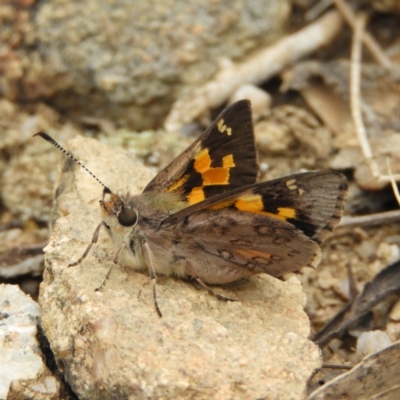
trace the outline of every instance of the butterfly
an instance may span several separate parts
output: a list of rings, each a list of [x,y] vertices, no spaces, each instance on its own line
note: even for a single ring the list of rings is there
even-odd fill
[[[102,220],[96,229],[91,242],[81,258],[69,266],[79,265],[89,253],[92,246],[97,240],[102,226],[108,232],[116,247],[114,262],[140,269],[148,267],[153,284],[154,301],[157,312],[161,316],[156,296],[156,284],[157,274],[172,275],[182,278],[194,278],[211,293],[222,299],[227,299],[215,293],[208,285],[229,283],[254,274],[266,273],[279,278],[290,272],[298,272],[304,267],[317,267],[321,258],[320,245],[338,224],[342,215],[348,185],[345,176],[337,172],[306,172],[257,183],[258,170],[257,155],[254,137],[251,107],[249,100],[240,100],[224,109],[207,130],[182,153],[152,179],[140,195],[116,194],[100,181],[81,163],[65,150],[46,133],[39,132],[34,136],[40,136],[57,147],[85,168],[104,188],[100,206]]]

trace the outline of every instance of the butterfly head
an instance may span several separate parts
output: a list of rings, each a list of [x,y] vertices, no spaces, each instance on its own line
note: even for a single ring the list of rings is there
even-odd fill
[[[133,228],[138,222],[138,211],[130,204],[122,198],[108,190],[105,190],[104,193],[103,200],[100,200],[100,206],[103,219],[106,225],[112,230],[116,229]]]

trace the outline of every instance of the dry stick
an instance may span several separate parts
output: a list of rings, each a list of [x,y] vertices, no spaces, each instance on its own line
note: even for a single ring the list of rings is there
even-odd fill
[[[367,136],[366,130],[362,118],[360,90],[361,62],[361,53],[362,55],[361,41],[364,36],[365,39],[365,28],[368,17],[364,14],[360,14],[355,20],[352,25],[354,29],[351,57],[350,96],[351,113],[362,152],[367,163],[370,168],[373,175],[380,181],[390,182],[397,201],[400,205],[400,196],[397,185],[395,181],[400,179],[400,174],[394,175],[391,170],[388,158],[386,160],[388,171],[388,175],[382,175],[374,158]],[[341,226],[352,225],[358,220],[359,223],[368,224],[387,221],[390,217],[392,221],[394,217],[397,220],[399,212],[396,209],[395,212],[383,213],[362,217],[351,218],[351,221],[342,220]],[[341,3],[341,0],[335,0],[335,3]]]
[[[394,210],[390,211],[378,213],[362,216],[351,217],[351,216],[343,216],[338,227],[339,228],[346,227],[344,228],[355,226],[375,225],[390,222],[395,222],[400,220],[400,210]]]
[[[386,55],[374,38],[367,32],[363,32],[362,39],[363,43],[369,50],[371,54],[376,60],[379,64],[388,69],[393,68],[393,65],[391,61]],[[355,30],[355,22],[356,18],[354,13],[351,8],[347,3],[346,0],[333,0],[337,8],[346,22],[348,23],[353,30]]]
[[[351,365],[339,364],[327,363],[323,363],[322,368],[333,369],[337,369],[350,370],[354,367]]]
[[[294,34],[287,36],[276,43],[250,57],[244,62],[232,65],[218,73],[213,80],[191,92],[190,96],[184,97],[175,102],[165,122],[165,129],[169,130],[175,130],[191,121],[208,109],[218,106],[225,102],[228,98],[237,88],[246,83],[260,83],[277,74],[290,64],[330,43],[340,31],[342,24],[342,19],[336,10],[326,14],[311,24]]]
[[[400,195],[398,187],[391,169],[389,159],[390,158],[386,157],[386,161],[389,177],[390,175],[390,181],[392,188],[393,192],[398,203],[400,206]]]
[[[363,155],[371,170],[374,177],[379,177],[379,172],[375,163],[373,163],[373,155],[367,137],[366,131],[362,117],[360,91],[361,61],[362,48],[361,45],[361,38],[364,31],[367,19],[366,15],[364,13],[355,19],[354,30],[351,54],[350,85],[350,104],[352,117],[355,128]]]
[[[356,19],[354,26],[354,32],[351,53],[350,87],[350,104],[353,121],[363,155],[374,177],[379,181],[390,182],[392,178],[396,180],[400,180],[400,174],[390,176],[388,175],[382,175],[375,160],[368,140],[366,130],[363,121],[361,107],[360,85],[361,67],[361,56],[362,52],[361,41],[364,32],[367,19],[366,14],[360,14]]]
[[[311,376],[309,381],[311,381],[320,370],[325,369],[347,370],[350,370],[354,367],[350,365],[341,364],[325,363],[323,363],[323,365],[319,368],[315,370]]]

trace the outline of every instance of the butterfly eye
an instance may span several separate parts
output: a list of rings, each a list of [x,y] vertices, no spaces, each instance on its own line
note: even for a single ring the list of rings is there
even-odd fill
[[[127,208],[123,208],[125,209],[122,209],[118,216],[118,221],[122,226],[129,227],[135,225],[137,222],[138,216],[137,212],[133,209]]]

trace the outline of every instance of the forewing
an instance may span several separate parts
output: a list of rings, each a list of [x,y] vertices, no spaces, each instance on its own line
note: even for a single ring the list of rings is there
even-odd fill
[[[306,173],[293,175],[236,189],[227,194],[219,195],[184,209],[170,216],[163,222],[162,227],[174,226],[179,224],[183,226],[189,224],[196,215],[208,215],[217,221],[222,212],[239,212],[243,220],[242,224],[249,223],[256,217],[264,217],[260,220],[268,226],[275,221],[283,221],[299,232],[316,242],[321,243],[339,222],[343,212],[345,198],[347,190],[347,180],[342,174],[334,172],[311,172]],[[229,230],[229,225],[224,227]]]
[[[241,100],[227,107],[198,139],[150,182],[143,192],[170,192],[177,193],[182,201],[187,201],[189,206],[221,193],[256,182],[258,171],[257,158],[254,140],[251,108],[249,100]]]

